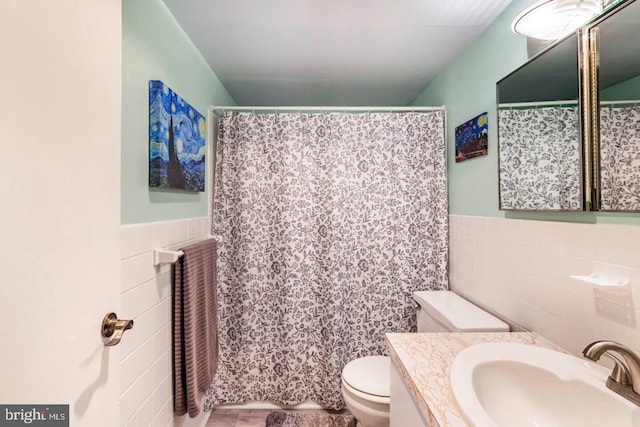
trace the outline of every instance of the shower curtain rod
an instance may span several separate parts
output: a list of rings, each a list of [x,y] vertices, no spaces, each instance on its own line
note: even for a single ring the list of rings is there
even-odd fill
[[[331,112],[356,111],[361,111],[372,112],[377,111],[382,112],[405,111],[437,111],[444,110],[445,106],[430,107],[418,106],[390,106],[386,107],[382,106],[350,106],[346,107],[336,106],[210,106],[210,111],[215,111],[219,110],[228,111],[308,111]]]
[[[600,105],[616,105],[631,104],[635,106],[635,104],[636,104],[640,105],[640,100],[621,100],[617,101],[600,101]]]
[[[501,110],[520,107],[537,106],[537,107],[544,106],[562,106],[575,105],[579,102],[576,100],[567,100],[563,101],[553,101],[531,102],[509,103],[505,103],[497,105]],[[640,104],[640,100],[620,100],[618,101],[600,101],[600,105],[608,105],[631,104]]]
[[[551,106],[575,105],[579,102],[576,100],[565,100],[561,101],[553,101],[529,102],[507,103],[503,103],[498,105],[499,109],[503,109],[523,107],[529,107],[536,106],[534,107]]]

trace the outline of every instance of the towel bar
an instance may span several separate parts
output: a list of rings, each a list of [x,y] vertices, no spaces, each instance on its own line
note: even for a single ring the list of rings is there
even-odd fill
[[[178,259],[184,255],[183,251],[177,250],[172,250],[160,249],[158,248],[153,250],[153,265],[158,266],[162,264],[172,264],[178,261]],[[219,242],[222,242],[222,237],[217,235],[209,235],[209,238],[212,238]]]
[[[182,251],[177,251],[158,249],[154,249],[153,254],[153,265],[157,266],[161,264],[172,264],[178,261],[178,259],[184,255]]]

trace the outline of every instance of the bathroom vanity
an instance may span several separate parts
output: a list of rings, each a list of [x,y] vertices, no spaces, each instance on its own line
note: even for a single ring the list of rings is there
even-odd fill
[[[513,342],[539,346],[563,352],[563,350],[535,333],[397,333],[386,335],[385,343],[392,361],[391,378],[391,394],[390,427],[422,426],[427,427],[448,427],[469,426],[455,403],[451,390],[449,376],[451,365],[459,352],[472,345],[490,342]]]

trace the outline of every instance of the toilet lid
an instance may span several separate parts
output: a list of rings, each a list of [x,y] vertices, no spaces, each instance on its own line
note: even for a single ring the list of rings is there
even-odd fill
[[[386,356],[367,356],[349,362],[344,368],[342,374],[342,378],[347,384],[355,389],[364,393],[379,396],[386,397],[390,397],[390,358]]]

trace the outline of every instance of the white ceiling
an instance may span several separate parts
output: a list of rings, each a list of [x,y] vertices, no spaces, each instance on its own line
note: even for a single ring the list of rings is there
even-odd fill
[[[163,0],[221,81],[239,105],[407,105],[424,90],[427,84],[501,13],[512,0]]]

